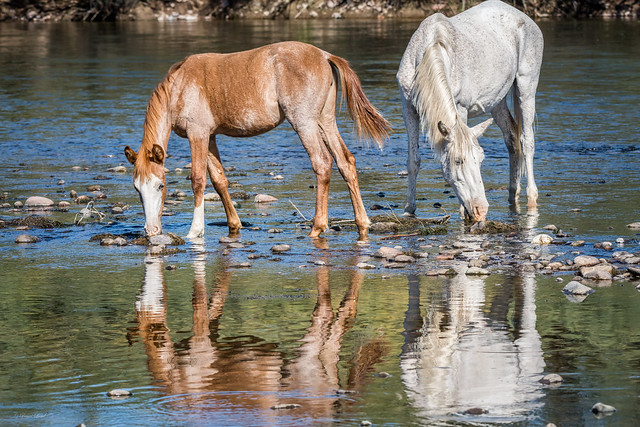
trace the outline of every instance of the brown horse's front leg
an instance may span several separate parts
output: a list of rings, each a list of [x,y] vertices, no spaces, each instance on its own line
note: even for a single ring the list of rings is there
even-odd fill
[[[206,185],[206,175],[207,161],[206,142],[203,144],[201,140],[194,138],[189,138],[191,149],[192,164],[191,177],[191,183],[194,196],[194,213],[191,228],[186,238],[197,238],[203,236],[205,227],[204,212],[204,193]]]
[[[226,214],[228,227],[230,235],[237,235],[242,227],[241,221],[236,211],[228,190],[228,181],[225,175],[220,159],[220,157],[215,140],[215,136],[211,136],[209,143],[209,152],[207,158],[207,167],[213,186],[220,197]]]

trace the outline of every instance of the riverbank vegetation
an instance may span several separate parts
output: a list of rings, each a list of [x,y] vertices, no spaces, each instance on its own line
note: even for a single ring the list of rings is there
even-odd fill
[[[69,21],[161,20],[182,20],[191,21],[213,19],[299,19],[408,18],[421,19],[437,12],[450,16],[479,3],[477,0],[199,0],[0,0],[0,21],[21,21],[44,22]],[[535,18],[559,17],[564,18],[628,18],[637,19],[640,15],[640,4],[635,0],[511,0],[507,1]]]

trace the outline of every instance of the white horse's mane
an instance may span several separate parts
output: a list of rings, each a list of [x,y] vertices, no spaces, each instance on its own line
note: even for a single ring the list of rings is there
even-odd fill
[[[435,27],[435,36],[432,44],[427,48],[423,57],[416,70],[412,90],[412,100],[417,110],[420,120],[421,130],[427,134],[432,149],[437,159],[442,157],[445,139],[437,126],[441,120],[454,134],[450,139],[454,144],[451,148],[453,154],[464,155],[466,150],[471,148],[467,141],[473,141],[468,127],[459,116],[456,109],[456,105],[448,79],[446,70],[445,53],[448,58],[452,43],[450,33],[444,23],[438,23]]]

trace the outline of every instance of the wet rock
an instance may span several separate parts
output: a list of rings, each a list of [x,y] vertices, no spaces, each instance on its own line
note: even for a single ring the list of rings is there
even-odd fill
[[[620,237],[616,239],[616,244],[620,246],[623,246],[625,243],[625,239]]]
[[[240,269],[245,268],[251,268],[252,264],[248,262],[241,262],[239,263],[234,263],[229,266],[232,268]]]
[[[283,231],[282,229],[276,228],[272,228],[267,230],[267,233],[276,234],[282,233]]]
[[[400,269],[405,268],[407,267],[407,263],[395,262],[390,262],[392,263],[385,264],[384,267],[392,269]]]
[[[594,292],[593,289],[579,282],[575,281],[571,281],[563,288],[562,292],[568,295],[588,295]]]
[[[636,222],[628,224],[627,223],[627,227],[631,229],[640,229],[640,222]]]
[[[227,247],[231,249],[240,249],[245,248],[245,245],[239,242],[234,242],[227,244]]]
[[[377,258],[383,258],[387,260],[393,260],[397,257],[403,254],[400,250],[393,248],[389,247],[385,247],[383,246],[377,250],[373,256]]]
[[[21,244],[25,244],[34,243],[40,242],[40,239],[36,236],[34,236],[26,234],[21,234],[15,239],[15,243]]]
[[[270,407],[270,409],[275,410],[286,410],[300,408],[301,406],[300,404],[290,403],[286,404],[278,404]]]
[[[627,258],[626,258],[624,262],[628,264],[640,264],[640,257],[638,256],[632,256]]]
[[[91,185],[87,187],[87,191],[92,192],[98,192],[102,191],[103,188],[99,185]]]
[[[178,266],[173,264],[172,264],[165,266],[165,269],[169,271],[173,271],[178,269]]]
[[[398,263],[412,263],[416,262],[416,259],[414,257],[407,255],[401,254],[403,255],[399,255],[394,258],[394,261]]]
[[[107,169],[108,172],[121,173],[125,173],[127,172],[127,168],[125,166],[121,165],[118,166],[110,168]]]
[[[466,270],[465,274],[468,275],[477,275],[475,276],[482,275],[490,275],[489,271],[483,268],[477,267],[470,267]]]
[[[211,192],[209,193],[204,194],[203,199],[204,201],[209,202],[219,201],[221,200],[220,196],[217,193]]]
[[[560,270],[564,265],[563,263],[558,261],[553,261],[555,262],[549,262],[551,263],[547,264],[545,268],[551,270]]]
[[[130,391],[122,389],[115,389],[108,392],[107,391],[107,395],[108,397],[117,398],[123,398],[131,396],[132,394]]]
[[[468,415],[482,415],[487,413],[487,410],[483,409],[484,408],[474,407],[476,408],[471,408],[464,411],[463,414]]]
[[[286,244],[278,244],[271,247],[271,252],[276,253],[280,253],[287,252],[291,250],[291,246]]]
[[[640,268],[632,267],[627,267],[627,271],[633,276],[636,277],[640,277]]]
[[[360,423],[361,426],[369,426],[373,425],[371,421],[367,420],[362,420]]]
[[[613,244],[610,242],[606,241],[604,242],[599,242],[594,244],[594,248],[608,250],[612,250],[613,248]]]
[[[613,275],[615,274],[615,268],[611,264],[603,263],[593,266],[586,266],[580,268],[580,273],[584,278],[594,280],[612,280]]]
[[[470,228],[470,232],[473,233],[479,233],[483,231],[486,225],[485,221],[481,221],[474,223]]]
[[[80,195],[75,199],[75,203],[78,204],[86,204],[90,201],[91,201],[90,197],[86,195]]]
[[[255,204],[256,203],[269,203],[274,202],[278,200],[277,198],[266,194],[257,194],[254,199]]]
[[[158,234],[160,235],[156,235],[149,237],[149,243],[152,245],[166,245],[164,246],[170,245],[173,243],[173,239],[169,235],[165,234]]]
[[[553,241],[553,237],[550,236],[546,234],[539,234],[535,236],[532,239],[531,243],[535,245],[544,245],[551,244]]]
[[[38,209],[49,208],[54,206],[54,202],[50,199],[45,197],[39,196],[31,196],[25,201],[24,206],[27,209]]]
[[[123,214],[124,212],[123,208],[118,206],[115,206],[111,208],[111,212],[114,216],[115,215]]]
[[[618,410],[612,406],[599,402],[595,404],[594,404],[591,410],[594,414],[609,415],[614,413]]]
[[[554,232],[558,229],[555,225],[551,224],[548,224],[541,228],[548,231]]]
[[[563,379],[560,375],[553,373],[552,374],[548,374],[543,377],[539,380],[539,383],[549,385],[554,384],[558,384],[563,382]]]
[[[71,204],[67,201],[60,201],[58,204],[58,208],[62,210],[67,210],[70,208]]]
[[[361,262],[357,264],[356,267],[360,269],[375,269],[376,267],[375,265],[363,262]]]
[[[387,372],[382,371],[375,374],[374,373],[374,377],[383,378],[388,378],[393,376],[391,374]]]
[[[180,190],[174,190],[170,195],[170,197],[177,198],[186,198],[187,196],[187,195],[184,191]],[[210,194],[217,194],[215,193],[207,193]]]
[[[575,247],[580,247],[585,245],[585,241],[583,240],[577,240],[570,243],[570,246]]]
[[[580,255],[576,257],[575,257],[573,261],[573,265],[578,268],[586,266],[592,266],[596,265],[600,263],[599,259],[595,257],[586,255]]]

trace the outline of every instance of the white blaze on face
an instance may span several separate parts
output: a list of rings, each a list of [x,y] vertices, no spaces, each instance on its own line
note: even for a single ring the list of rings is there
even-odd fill
[[[152,174],[143,182],[139,177],[135,179],[134,186],[139,192],[145,216],[145,231],[150,236],[156,235],[161,233],[161,218],[164,201],[165,191],[164,181]]]

